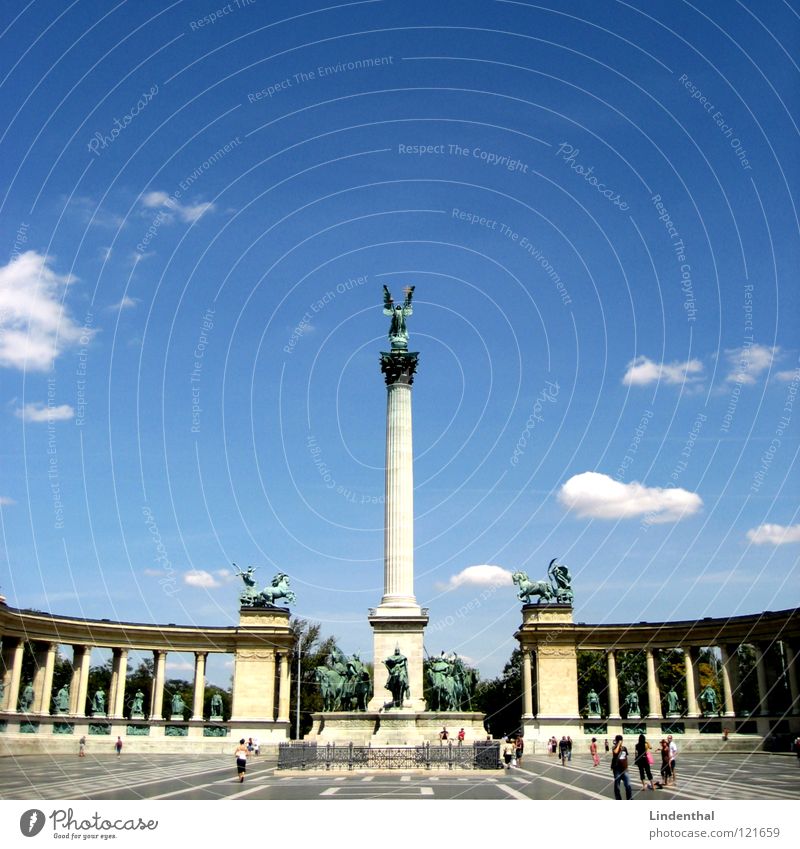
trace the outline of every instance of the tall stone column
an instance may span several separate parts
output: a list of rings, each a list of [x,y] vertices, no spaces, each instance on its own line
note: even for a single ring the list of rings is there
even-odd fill
[[[609,701],[609,719],[620,719],[620,714],[619,693],[616,663],[615,650],[607,650],[608,689]]]
[[[694,654],[691,646],[684,646],[685,674],[685,679],[687,699],[687,717],[699,717],[700,714],[697,701],[696,692],[697,694],[696,680],[697,672]]]
[[[389,298],[386,310],[393,318],[390,334],[392,351],[381,353],[381,368],[387,387],[384,558],[384,587],[380,605],[369,613],[369,621],[373,629],[375,677],[375,693],[368,706],[370,712],[390,708],[418,712],[425,710],[423,694],[423,634],[429,618],[417,603],[414,590],[413,448],[411,403],[413,382],[419,354],[408,351],[404,317],[411,314],[411,290],[407,290],[404,305],[394,305]],[[391,693],[383,687],[386,677],[383,661],[397,652],[406,658],[409,687],[401,708],[394,706]]]
[[[154,650],[154,676],[152,685],[150,719],[153,720],[161,720],[163,717],[163,701],[165,678],[165,674],[166,658],[167,652],[162,650]]]
[[[17,712],[19,708],[19,702],[24,644],[22,640],[18,640],[15,644],[6,647],[4,640],[3,657],[4,661],[5,705],[5,709],[10,712]]]
[[[73,645],[72,670],[69,687],[69,703],[68,714],[75,716],[78,712],[78,706],[81,675],[81,668],[83,655],[85,650],[85,646],[79,645]]]
[[[280,654],[279,690],[278,699],[278,721],[285,722],[289,722],[291,681],[291,674],[290,657],[287,651]]]
[[[75,713],[80,716],[86,716],[86,704],[88,692],[89,674],[91,663],[91,646],[85,646],[82,653],[77,705]]]
[[[193,697],[192,720],[203,720],[205,681],[205,670],[206,666],[207,652],[195,652],[195,671]]]
[[[756,659],[756,666],[758,690],[759,702],[757,709],[757,714],[762,715],[769,715],[769,690],[768,685],[765,654],[763,647],[759,644],[755,644],[754,648]]]
[[[523,668],[522,672],[523,694],[523,719],[528,718],[533,718],[532,670],[531,655],[529,649],[523,649]]]
[[[800,692],[798,689],[798,678],[796,661],[797,657],[795,649],[790,642],[785,641],[784,645],[786,661],[786,668],[789,685],[791,702],[790,709],[791,714],[796,715],[800,714]]]
[[[731,718],[735,716],[735,708],[734,693],[738,676],[738,669],[732,668],[738,665],[738,655],[735,645],[731,653],[729,646],[722,644],[720,647],[721,660],[720,671],[723,693],[724,711],[723,715]]]
[[[116,718],[122,718],[124,715],[125,703],[125,691],[127,670],[128,654],[128,649],[124,648],[113,648],[112,675],[110,693],[110,707],[109,716]]]
[[[48,643],[43,645],[39,653],[39,668],[41,676],[37,670],[37,680],[34,684],[35,696],[34,711],[45,714],[50,713],[55,662],[57,650],[57,644]]]
[[[657,719],[662,717],[660,694],[658,683],[654,653],[652,648],[648,647],[645,649],[646,659],[648,699],[648,718]]]
[[[274,720],[275,696],[276,653],[272,650],[266,659],[264,666],[264,673],[268,683],[266,691],[266,698],[265,707],[266,719],[270,721]]]

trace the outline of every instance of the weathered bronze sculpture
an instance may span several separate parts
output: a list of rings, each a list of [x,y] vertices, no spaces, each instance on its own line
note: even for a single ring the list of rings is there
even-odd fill
[[[670,689],[666,695],[667,707],[667,716],[673,716],[680,715],[680,702],[677,694],[674,689]]]
[[[411,304],[415,286],[405,288],[405,301],[401,304],[395,304],[387,286],[384,284],[384,314],[392,317],[389,333],[389,338],[392,351],[407,351],[409,337],[406,324],[406,317],[411,315],[413,311]]]
[[[172,718],[179,717],[183,719],[184,712],[187,707],[180,693],[175,693],[171,699]]]
[[[320,685],[324,711],[366,711],[370,690],[370,676],[357,654],[347,657],[335,646],[326,659],[326,665],[315,668],[315,679]]]
[[[260,591],[257,590],[254,574],[257,567],[249,567],[243,573],[234,562],[233,567],[237,570],[238,576],[242,578],[245,588],[240,595],[240,606],[245,607],[274,607],[277,599],[284,598],[287,604],[295,603],[296,599],[294,592],[290,588],[289,577],[284,573],[279,573],[273,577],[271,584]]]
[[[92,711],[93,715],[105,715],[106,707],[106,699],[104,690],[101,688],[96,691],[92,700]]]
[[[135,694],[131,704],[131,713],[130,715],[132,719],[139,718],[144,718],[143,707],[144,709],[144,693],[139,689]]]
[[[599,717],[601,712],[599,696],[597,692],[592,688],[587,695],[587,707],[589,716],[594,717]]]
[[[717,694],[714,688],[709,683],[702,691],[699,697],[699,701],[704,714],[707,715],[712,715],[718,713],[719,707]]]
[[[407,659],[400,651],[399,646],[397,646],[393,655],[383,661],[389,674],[385,687],[392,693],[392,706],[397,707],[402,707],[404,698],[410,695],[410,691],[408,673],[408,663]]]
[[[638,694],[632,690],[625,696],[625,705],[627,709],[627,716],[630,718],[641,718],[641,711]]]
[[[526,604],[530,604],[533,597],[538,597],[538,603],[554,601],[564,604],[573,604],[574,594],[571,587],[571,576],[567,565],[557,563],[555,557],[550,563],[547,572],[550,581],[531,581],[525,571],[515,571],[512,575],[512,581],[518,588],[518,598]]]
[[[218,693],[213,693],[210,704],[211,713],[210,720],[223,720],[223,703],[221,695]]]
[[[58,692],[54,700],[57,714],[69,713],[69,688],[64,684]]]
[[[431,685],[429,710],[436,711],[459,711],[472,709],[472,699],[476,682],[475,671],[466,667],[456,653],[449,659],[443,650],[439,657],[431,658],[427,663],[428,678]]]
[[[19,699],[19,709],[24,712],[30,711],[34,697],[34,690],[31,682],[28,682],[24,688]]]

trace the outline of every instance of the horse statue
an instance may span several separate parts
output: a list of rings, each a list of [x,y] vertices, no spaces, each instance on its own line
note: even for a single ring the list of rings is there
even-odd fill
[[[370,675],[357,655],[348,658],[337,648],[327,658],[327,665],[315,667],[314,680],[319,684],[323,703],[323,711],[366,711],[370,692]]]
[[[531,604],[531,598],[535,596],[539,597],[538,602],[545,601],[552,601],[555,596],[552,586],[546,581],[531,581],[528,577],[527,573],[521,571],[517,571],[512,574],[512,582],[518,586],[518,598],[526,604]]]
[[[314,671],[314,679],[320,686],[320,690],[323,703],[323,711],[328,712],[339,710],[341,706],[340,701],[340,695],[342,677],[337,671],[326,666],[317,666]]]
[[[257,606],[274,606],[277,599],[284,598],[289,605],[296,601],[296,597],[294,593],[290,588],[288,575],[284,573],[279,573],[271,580],[271,586],[268,586],[261,590],[258,597],[260,604]]]

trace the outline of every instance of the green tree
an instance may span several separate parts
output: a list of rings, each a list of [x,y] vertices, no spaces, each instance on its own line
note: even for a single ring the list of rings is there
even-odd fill
[[[476,709],[486,714],[485,725],[493,737],[502,737],[517,733],[520,729],[522,710],[522,652],[520,648],[515,648],[501,675],[496,678],[479,682],[476,693]]]
[[[291,617],[289,625],[294,640],[290,655],[291,675],[290,710],[291,732],[292,739],[296,736],[298,653],[300,653],[300,737],[305,736],[313,727],[312,714],[321,711],[323,707],[319,684],[315,680],[314,672],[317,666],[324,666],[328,655],[337,645],[335,637],[321,638],[321,624],[308,621],[298,617]]]

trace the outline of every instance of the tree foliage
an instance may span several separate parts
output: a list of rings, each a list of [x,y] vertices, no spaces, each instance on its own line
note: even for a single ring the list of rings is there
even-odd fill
[[[479,682],[476,693],[476,709],[486,714],[485,725],[493,737],[502,737],[517,733],[521,728],[522,705],[522,650],[515,647],[501,675],[496,678]]]

